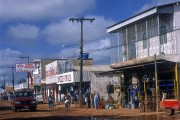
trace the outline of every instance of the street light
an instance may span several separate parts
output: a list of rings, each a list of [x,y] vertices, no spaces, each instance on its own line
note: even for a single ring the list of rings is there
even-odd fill
[[[76,46],[70,45],[61,44],[59,45],[63,48],[69,47],[67,48],[79,48],[81,46]]]

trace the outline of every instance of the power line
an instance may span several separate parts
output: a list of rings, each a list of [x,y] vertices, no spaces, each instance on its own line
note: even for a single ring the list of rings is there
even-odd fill
[[[81,34],[80,49],[80,76],[79,91],[79,105],[82,109],[82,86],[83,72],[83,61],[82,57],[83,53],[83,23],[86,21],[90,21],[91,23],[96,19],[94,18],[90,18],[92,19],[86,18],[82,18],[84,17],[80,18],[70,18],[69,21],[74,22],[74,21],[82,23],[81,24]]]

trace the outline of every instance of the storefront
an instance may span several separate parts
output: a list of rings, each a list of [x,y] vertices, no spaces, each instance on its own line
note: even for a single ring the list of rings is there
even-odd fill
[[[75,91],[77,91],[78,93],[79,89],[79,72],[75,71],[71,71],[73,72],[70,72],[62,74],[57,75],[57,85],[59,89],[58,90],[58,97],[59,99],[58,100],[62,99],[61,98],[61,94],[70,94],[72,96]],[[90,79],[84,79],[83,78],[82,87],[82,93],[86,93],[85,92],[90,89]],[[85,78],[86,75],[84,75],[84,78]]]
[[[119,66],[112,66],[117,70],[121,71],[121,78],[120,76],[121,82],[121,98],[122,100],[121,105],[124,107],[132,107],[134,108],[139,107],[139,103],[145,104],[144,111],[155,111],[156,105],[156,88],[158,92],[158,101],[160,101],[162,97],[162,92],[166,92],[167,94],[167,99],[179,98],[178,85],[178,64],[174,62],[169,61],[162,59],[157,59],[156,64],[153,60],[145,61],[147,62],[138,61],[138,64],[130,62],[125,62],[123,63],[127,65]],[[156,79],[155,75],[157,74],[157,89],[156,86]]]

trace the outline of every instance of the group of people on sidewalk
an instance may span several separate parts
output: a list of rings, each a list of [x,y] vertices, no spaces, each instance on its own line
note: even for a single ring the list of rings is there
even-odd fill
[[[51,92],[49,96],[48,97],[48,108],[55,107],[55,99],[52,92]],[[70,95],[67,95],[63,97],[63,101],[65,104],[66,109],[67,107],[67,105],[69,110],[70,104],[71,99]]]
[[[101,99],[100,96],[98,92],[99,91],[96,91],[92,94],[91,94],[88,92],[87,92],[83,95],[85,104],[87,108],[92,108],[90,107],[97,109],[98,109],[99,105],[102,106],[103,106],[104,103],[105,105],[105,101],[102,97]],[[51,92],[48,97],[48,108],[52,108],[50,107],[55,106],[55,98],[53,96],[52,92]],[[70,106],[71,100],[71,96],[67,94],[67,95],[62,96],[64,97],[60,96],[63,97],[60,99],[64,101],[61,102],[65,103],[65,107],[67,105],[66,102],[67,100],[68,102],[69,108]],[[78,94],[76,90],[73,95],[72,94],[74,104],[76,105],[74,106],[77,106],[78,100]]]

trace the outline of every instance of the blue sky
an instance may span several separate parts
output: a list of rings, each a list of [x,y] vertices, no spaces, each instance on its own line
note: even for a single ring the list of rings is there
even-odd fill
[[[20,59],[19,56],[28,56],[32,59],[55,58],[78,58],[79,54],[79,48],[74,46],[80,46],[80,23],[75,23],[69,22],[69,18],[78,18],[82,17],[87,18],[95,18],[92,24],[88,21],[84,21],[84,51],[91,50],[89,57],[94,59],[94,64],[110,64],[110,50],[98,51],[97,53],[96,49],[102,49],[106,48],[110,46],[110,40],[108,35],[106,31],[106,28],[116,23],[140,12],[156,5],[178,1],[180,0],[0,0],[0,81],[2,81],[1,74],[10,74],[11,70],[3,68],[2,67],[10,66],[14,66],[18,63],[23,63],[27,62],[27,59]],[[16,79],[18,79],[18,75],[16,75]],[[63,44],[67,47],[62,47]]]

